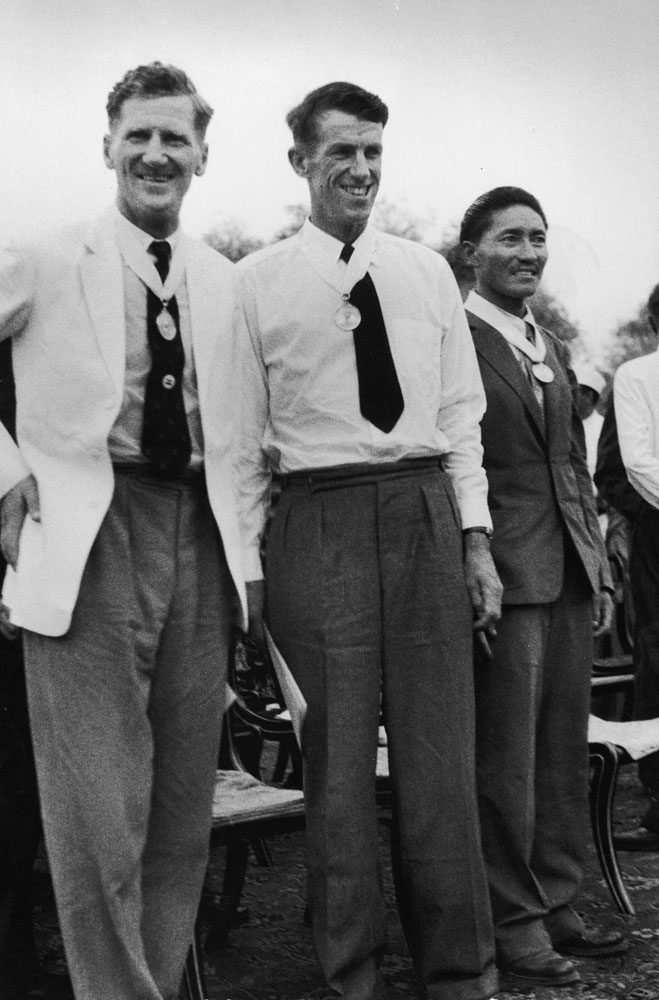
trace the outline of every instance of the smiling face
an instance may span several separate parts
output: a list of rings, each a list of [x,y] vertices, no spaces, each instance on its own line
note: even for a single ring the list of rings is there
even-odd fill
[[[546,228],[541,217],[530,207],[520,204],[493,212],[487,228],[477,243],[465,241],[466,260],[474,268],[476,279],[476,291],[484,298],[510,313],[521,316],[525,313],[525,300],[533,295],[537,289],[547,260]]]
[[[117,203],[119,210],[129,221],[156,238],[164,239],[177,229],[181,204],[195,174],[200,175],[204,172],[207,158],[207,147],[194,129],[194,106],[190,97],[184,95],[149,98],[130,97],[122,104],[120,116],[104,139],[104,157],[107,167],[116,171],[118,188]]]
[[[319,228],[345,243],[352,243],[363,231],[367,223],[380,185],[383,126],[337,110],[323,113],[318,122],[316,143],[307,149],[293,148],[289,154],[290,161],[298,175],[305,178],[309,185],[311,204],[311,220]]]

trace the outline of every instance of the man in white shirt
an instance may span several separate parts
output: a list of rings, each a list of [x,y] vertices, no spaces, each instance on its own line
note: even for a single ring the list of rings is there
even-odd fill
[[[194,176],[203,174],[208,156],[204,133],[212,111],[180,69],[155,63],[128,72],[109,95],[105,163],[117,176],[117,205],[94,225],[61,230],[36,245],[14,248],[0,256],[0,336],[13,338],[18,444],[0,427],[1,545],[9,567],[3,590],[4,614],[23,630],[29,702],[46,841],[69,970],[77,1000],[175,1000],[184,963],[191,939],[206,863],[228,644],[237,593],[244,595],[232,477],[235,268],[209,248],[186,237],[179,227],[180,206]]]
[[[629,481],[641,498],[632,529],[630,560],[630,574],[634,613],[634,655],[636,668],[634,698],[634,713],[636,718],[645,719],[659,716],[659,485],[659,407],[657,397],[659,369],[659,354],[655,352],[626,362],[619,367],[614,377],[614,405],[620,451]],[[659,752],[639,761],[639,776],[652,797],[650,807],[641,823],[654,833],[659,833]],[[650,293],[648,304],[648,320],[655,333],[659,331],[659,284]]]
[[[259,635],[266,587],[268,625],[308,704],[303,739],[308,839],[309,899],[316,947],[329,985],[348,1000],[374,1000],[384,995],[379,965],[385,948],[385,910],[380,888],[374,782],[380,710],[386,726],[395,805],[394,854],[399,907],[417,974],[432,1000],[479,1000],[497,992],[491,928],[477,823],[474,784],[472,626],[486,646],[499,612],[499,585],[489,554],[490,521],[478,426],[484,408],[482,388],[457,286],[444,260],[430,249],[375,231],[368,221],[379,186],[386,107],[379,98],[351,84],[335,83],[314,90],[287,117],[295,141],[288,158],[311,192],[311,215],[298,234],[241,262],[246,330],[242,389],[244,437],[239,472],[250,621],[253,633]],[[259,557],[274,475],[283,486],[267,536],[265,586]]]

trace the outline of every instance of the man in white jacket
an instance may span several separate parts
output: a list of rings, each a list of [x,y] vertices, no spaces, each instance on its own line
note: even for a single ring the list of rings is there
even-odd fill
[[[205,871],[228,642],[236,595],[244,598],[236,517],[231,481],[233,420],[234,272],[227,260],[181,233],[178,213],[193,176],[203,174],[208,154],[204,136],[212,111],[180,69],[155,63],[128,72],[109,95],[104,161],[117,175],[117,205],[95,225],[71,229],[0,255],[0,337],[13,337],[18,445],[0,428],[1,546],[9,567],[3,593],[6,617],[23,630],[29,700],[47,846],[70,973],[77,1000],[159,1000],[176,998]]]

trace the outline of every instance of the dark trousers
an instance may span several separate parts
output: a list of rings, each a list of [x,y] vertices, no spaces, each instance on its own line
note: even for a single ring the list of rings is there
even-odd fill
[[[9,641],[0,635],[0,997],[12,989],[27,989],[34,966],[34,946],[32,928],[32,871],[41,836],[41,826],[37,786],[31,744],[26,696],[21,638]]]
[[[631,588],[635,618],[634,641],[635,676],[634,687],[634,716],[638,719],[659,718],[659,510],[644,502],[635,523],[632,536],[630,563]],[[639,760],[638,772],[643,784],[655,793],[659,792],[659,751]]]
[[[492,661],[477,666],[476,676],[478,789],[484,849],[493,908],[498,957],[508,962],[551,947],[551,943],[577,928],[579,921],[571,907],[582,880],[586,848],[588,769],[587,739],[592,651],[592,601],[585,575],[575,556],[567,556],[563,592],[555,603],[535,605],[504,605]]]
[[[309,705],[303,733],[307,819],[309,898],[315,943],[328,983],[348,1000],[370,1000],[381,996],[380,963],[385,947],[385,909],[381,891],[374,786],[379,714],[382,705],[387,732],[395,811],[394,868],[400,914],[417,973],[434,1000],[473,1000],[493,995],[497,986],[486,880],[480,844],[475,787],[471,611],[464,582],[461,538],[449,479],[437,468],[407,475],[377,475],[368,469],[352,483],[293,483],[285,489],[276,508],[268,540],[266,567],[268,621],[274,637]]]

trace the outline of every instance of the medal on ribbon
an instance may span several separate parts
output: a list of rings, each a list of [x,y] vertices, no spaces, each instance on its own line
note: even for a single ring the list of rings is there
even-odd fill
[[[176,336],[177,331],[175,322],[167,308],[167,304],[163,301],[163,308],[156,318],[156,325],[162,337],[167,341],[172,341]]]
[[[541,362],[532,364],[531,370],[535,378],[539,381],[545,384],[548,384],[554,381],[554,373],[550,367],[543,362]]]
[[[335,315],[335,323],[338,328],[347,332],[352,331],[358,327],[361,321],[361,315],[358,309],[348,301],[346,296],[345,300],[337,309]]]

